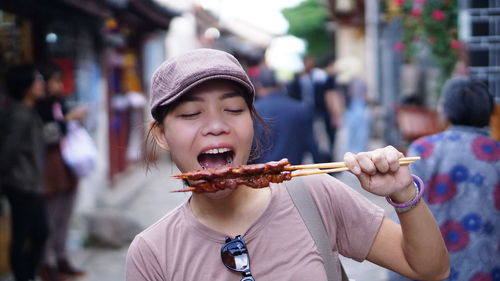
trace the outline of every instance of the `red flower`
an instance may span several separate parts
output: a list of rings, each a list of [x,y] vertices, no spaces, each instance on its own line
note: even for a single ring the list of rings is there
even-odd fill
[[[434,10],[432,13],[432,18],[437,21],[440,21],[444,20],[445,16],[445,13],[443,11],[439,10]]]
[[[437,174],[430,179],[428,183],[428,189],[426,192],[427,200],[430,205],[437,204],[443,204],[453,199],[457,194],[457,185],[449,174]]]
[[[462,45],[460,41],[456,40],[452,40],[450,43],[451,48],[454,49],[460,49]]]
[[[459,251],[465,248],[469,243],[469,234],[465,228],[459,222],[453,221],[446,221],[440,228],[443,237],[445,241],[447,247],[450,252],[454,252]]]
[[[393,47],[395,51],[400,52],[404,51],[405,47],[405,44],[402,42],[396,42]]]
[[[492,276],[490,274],[486,273],[477,273],[469,280],[474,281],[493,281]]]
[[[419,8],[413,8],[411,12],[411,15],[415,18],[420,18],[422,14],[422,10]]]
[[[425,159],[431,156],[433,151],[434,146],[432,142],[430,142],[428,138],[421,138],[416,140],[412,146],[412,147],[418,154],[422,159]]]
[[[394,4],[400,6],[402,6],[404,4],[405,0],[394,0]]]
[[[500,147],[499,143],[493,140],[486,137],[478,137],[473,140],[472,149],[475,155],[478,159],[482,161],[493,162],[500,160]]]

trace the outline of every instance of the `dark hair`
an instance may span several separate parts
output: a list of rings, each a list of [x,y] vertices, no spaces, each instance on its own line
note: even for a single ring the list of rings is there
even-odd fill
[[[266,88],[270,88],[277,87],[278,85],[277,79],[274,71],[267,67],[260,67],[259,70],[258,74],[255,78],[254,80],[254,84],[258,84],[263,87]]]
[[[8,69],[5,76],[5,80],[6,88],[10,97],[15,100],[20,101],[24,99],[28,91],[33,84],[36,78],[37,68],[32,64],[27,63],[13,66]]]
[[[483,127],[488,126],[494,106],[493,98],[486,84],[477,79],[462,77],[456,77],[447,81],[442,90],[443,100],[443,111],[446,118],[454,125],[462,125],[478,127]]]
[[[62,73],[62,69],[56,64],[51,62],[43,65],[42,66],[40,69],[41,74],[46,82],[54,75],[57,73]]]
[[[317,62],[317,66],[320,68],[324,68],[328,67],[331,64],[336,60],[336,57],[334,53],[327,53],[319,58]]]

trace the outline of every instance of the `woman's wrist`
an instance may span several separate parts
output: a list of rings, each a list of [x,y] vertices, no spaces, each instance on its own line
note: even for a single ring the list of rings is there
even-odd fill
[[[401,195],[397,198],[386,196],[388,203],[392,205],[395,209],[398,214],[405,212],[413,208],[419,203],[424,192],[424,185],[422,180],[418,176],[412,175],[413,182],[412,185],[415,188],[408,188],[405,190],[409,190],[413,189],[413,196],[409,195]],[[400,198],[405,198],[410,198],[406,200]],[[416,189],[416,194],[415,192]]]
[[[404,188],[403,189],[388,196],[394,203],[404,203],[409,201],[415,197],[418,193],[418,191],[415,186],[415,184],[412,179],[409,185],[408,185]]]

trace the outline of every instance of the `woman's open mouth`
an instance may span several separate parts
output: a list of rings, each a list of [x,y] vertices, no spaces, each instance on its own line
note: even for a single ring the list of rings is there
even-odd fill
[[[202,152],[197,158],[200,165],[203,169],[214,168],[218,168],[223,166],[230,165],[233,161],[234,155],[234,151],[229,148],[213,148]]]

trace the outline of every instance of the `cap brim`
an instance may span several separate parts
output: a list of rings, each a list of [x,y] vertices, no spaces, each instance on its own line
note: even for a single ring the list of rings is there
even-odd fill
[[[252,102],[255,98],[255,95],[253,86],[248,84],[247,82],[242,79],[230,75],[218,74],[219,75],[214,75],[207,77],[202,78],[190,84],[176,94],[165,99],[159,102],[155,107],[152,112],[154,117],[158,109],[164,106],[172,103],[180,97],[199,85],[203,83],[211,80],[215,80],[219,79],[232,81],[242,86],[247,91],[251,98]]]

